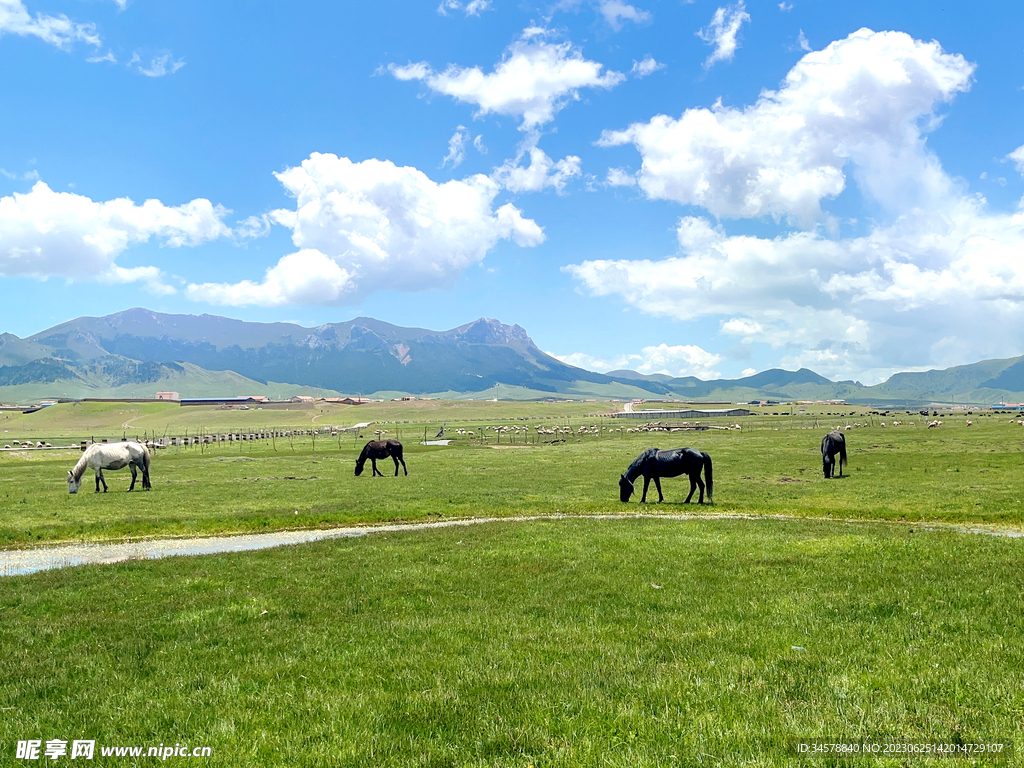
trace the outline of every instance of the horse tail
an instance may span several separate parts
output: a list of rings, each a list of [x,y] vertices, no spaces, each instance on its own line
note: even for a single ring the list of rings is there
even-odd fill
[[[848,460],[847,456],[845,440],[840,443],[840,470],[844,464],[848,465]]]
[[[703,466],[708,498],[711,502],[713,494],[713,470],[711,457],[708,453],[702,452],[703,459],[704,461]]]

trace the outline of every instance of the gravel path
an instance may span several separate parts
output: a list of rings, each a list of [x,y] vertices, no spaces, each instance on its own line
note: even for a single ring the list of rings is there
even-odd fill
[[[0,577],[31,574],[39,571],[90,564],[111,564],[125,561],[248,551],[299,544],[328,539],[357,537],[383,533],[424,530],[494,523],[511,523],[544,520],[596,520],[647,519],[692,520],[726,519],[796,521],[822,521],[817,518],[806,518],[718,513],[664,515],[644,514],[570,516],[557,515],[493,518],[478,518],[431,522],[336,528],[321,530],[282,531],[273,533],[207,537],[189,537],[120,543],[74,544],[23,550],[0,550]],[[977,526],[954,525],[939,523],[893,523],[885,521],[841,520],[828,519],[828,522],[864,525],[892,525],[924,531],[941,531],[1024,539],[1024,531]]]

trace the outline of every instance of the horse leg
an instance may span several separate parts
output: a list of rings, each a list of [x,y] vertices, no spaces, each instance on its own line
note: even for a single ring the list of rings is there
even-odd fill
[[[698,474],[695,481],[699,489],[699,504],[703,504],[704,497],[705,485]]]
[[[659,477],[655,476],[654,481],[659,494],[659,503],[663,503],[663,495]]]
[[[130,463],[129,467],[131,474],[132,479],[128,492],[131,492],[134,488],[136,483],[137,477],[137,472],[135,463]]]
[[[151,483],[148,469],[144,468],[143,471],[143,490],[151,490]]]
[[[405,475],[406,476],[408,475],[408,471],[404,461],[404,457],[400,456],[398,458],[402,465]],[[397,474],[397,466],[396,468],[396,476]]]
[[[103,476],[102,470],[97,470],[97,476],[98,480],[103,486],[103,491],[105,494],[108,490],[108,487]],[[98,487],[97,490],[98,492]]]
[[[640,503],[646,503],[646,498],[650,481],[650,477],[645,475],[644,480],[644,486],[642,498]]]
[[[383,477],[383,474],[379,471],[377,467],[375,458],[371,458],[372,468],[372,476],[379,476]]]
[[[690,475],[690,489],[689,493],[684,502],[686,504],[690,503],[695,491],[697,484],[693,477]]]
[[[841,457],[840,458],[838,462],[839,470],[839,477],[843,477],[843,467]]]
[[[395,468],[395,476],[397,477],[399,474],[399,461],[398,457],[393,455],[392,457],[394,462]]]
[[[98,493],[100,492],[100,483],[101,475],[98,469],[95,474],[95,492]]]

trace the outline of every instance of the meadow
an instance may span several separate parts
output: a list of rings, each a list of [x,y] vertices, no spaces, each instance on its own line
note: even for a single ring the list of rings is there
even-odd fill
[[[714,459],[715,512],[843,519],[926,521],[1014,526],[1024,522],[1024,477],[1024,428],[1002,416],[961,416],[946,416],[941,427],[929,430],[921,416],[896,428],[869,413],[848,418],[852,423],[875,424],[847,431],[850,463],[845,478],[831,482],[822,478],[819,443],[829,415],[761,415],[742,418],[742,429],[628,434],[639,422],[579,415],[582,404],[471,403],[467,409],[439,404],[443,419],[429,409],[426,421],[400,418],[420,411],[390,404],[375,415],[392,416],[359,432],[168,448],[153,453],[153,492],[126,494],[128,473],[107,472],[110,493],[94,495],[91,472],[78,495],[68,496],[65,477],[79,455],[78,450],[0,453],[0,547],[56,541],[259,531],[457,517],[517,516],[543,514],[614,514],[639,507],[618,502],[616,479],[645,447],[695,445]],[[354,459],[378,428],[404,441],[410,474],[399,478],[353,477]],[[206,429],[259,429],[257,419],[301,414],[309,428],[310,410],[243,412],[160,407],[132,418],[136,421],[187,417],[200,421],[227,420]],[[646,506],[653,511],[679,511],[688,490],[685,480],[666,480],[666,504]],[[445,423],[450,446],[421,446],[423,436],[433,437]],[[125,415],[115,411],[104,416],[109,426]],[[558,434],[539,434],[537,427],[563,429]],[[86,412],[75,417],[98,422],[98,414]],[[386,460],[380,469],[390,476],[394,466]],[[46,411],[19,418],[53,417]],[[361,417],[373,412],[348,409]]]
[[[790,765],[789,739],[871,735],[923,741],[1020,740],[1024,682],[1023,552],[1018,541],[871,524],[779,521],[562,520],[384,535],[252,553],[78,568],[0,580],[0,763],[13,764],[13,744],[20,739],[95,739],[98,745],[180,744],[213,748],[208,764],[228,766],[543,766]]]
[[[154,454],[152,492],[127,494],[127,473],[106,473],[111,492],[68,495],[64,478],[79,451],[0,453],[0,547],[13,548],[63,541],[189,535],[492,516],[509,519],[477,526],[385,534],[249,553],[82,567],[0,579],[0,764],[13,764],[17,739],[86,738],[108,745],[210,745],[214,765],[548,766],[790,765],[790,739],[868,735],[925,741],[993,739],[1021,742],[1024,705],[1024,550],[1020,539],[965,534],[954,527],[1018,530],[1024,525],[1024,428],[1002,415],[945,415],[933,430],[920,415],[879,415],[860,409],[759,410],[736,430],[626,433],[640,423],[606,418],[607,404],[471,403],[466,406],[381,404],[372,420],[363,406],[337,413],[337,424],[378,421],[362,432],[169,448]],[[618,502],[616,480],[628,463],[647,445],[700,447],[714,458],[715,504],[683,506],[687,482],[666,479],[664,505]],[[354,457],[377,428],[404,440],[410,476],[353,476]],[[48,417],[36,434],[78,436],[83,423],[118,427],[129,418],[104,404],[61,421],[45,411],[18,418]],[[825,481],[817,445],[827,427],[848,423],[849,464],[844,479]],[[193,430],[259,429],[267,412],[195,411]],[[169,424],[187,409],[146,404],[133,423]],[[278,425],[307,429],[317,414],[306,408]],[[447,446],[419,445],[444,425],[454,442]],[[653,518],[596,519],[586,516],[642,512]],[[690,521],[656,515],[697,513]],[[561,515],[525,523],[512,518]]]

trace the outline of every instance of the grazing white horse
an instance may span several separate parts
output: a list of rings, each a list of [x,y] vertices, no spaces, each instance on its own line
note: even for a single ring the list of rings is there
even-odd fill
[[[132,442],[120,442],[122,443],[104,444],[96,443],[88,447],[73,469],[69,471],[67,479],[69,494],[77,493],[81,485],[83,475],[88,468],[95,470],[96,490],[98,494],[101,482],[105,493],[108,487],[103,477],[103,469],[117,470],[128,466],[132,476],[131,485],[128,490],[133,490],[137,479],[137,469],[142,470],[142,486],[144,490],[151,490],[151,484],[149,475],[150,461],[150,453],[143,444]]]

